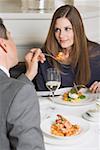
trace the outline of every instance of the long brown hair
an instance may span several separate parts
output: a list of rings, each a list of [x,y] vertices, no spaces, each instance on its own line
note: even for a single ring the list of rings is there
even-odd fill
[[[52,53],[54,55],[60,51],[62,51],[62,49],[58,43],[55,37],[55,32],[54,32],[56,20],[59,18],[65,17],[66,18],[71,22],[73,30],[74,36],[74,43],[72,47],[71,54],[70,52],[71,61],[70,65],[74,68],[76,73],[75,75],[75,79],[78,84],[87,84],[90,78],[90,66],[89,62],[88,49],[87,38],[85,34],[83,23],[79,12],[78,11],[74,6],[70,5],[65,5],[60,7],[55,11],[55,12],[52,19],[49,31],[44,45],[43,48],[44,49],[48,52],[46,53]]]

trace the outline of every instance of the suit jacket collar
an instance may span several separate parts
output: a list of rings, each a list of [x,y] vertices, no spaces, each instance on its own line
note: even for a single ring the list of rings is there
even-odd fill
[[[1,65],[0,64],[0,69],[8,75],[9,78],[10,76],[10,74],[7,68]]]
[[[6,73],[2,70],[0,68],[0,78],[1,76],[8,77]]]

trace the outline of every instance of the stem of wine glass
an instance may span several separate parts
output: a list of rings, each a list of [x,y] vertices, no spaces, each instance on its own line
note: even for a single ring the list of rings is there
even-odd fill
[[[52,101],[54,104],[54,91],[52,91]]]
[[[54,95],[55,91],[51,91],[52,93],[52,99],[53,105],[50,107],[54,110],[55,109],[54,102]]]

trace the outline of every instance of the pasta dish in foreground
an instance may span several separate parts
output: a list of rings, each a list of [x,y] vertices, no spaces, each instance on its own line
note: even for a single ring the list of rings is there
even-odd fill
[[[72,136],[76,135],[80,133],[80,126],[76,124],[73,124],[68,120],[62,116],[58,114],[57,117],[58,117],[55,121],[51,126],[51,133],[57,136],[64,136],[62,137],[67,136]]]

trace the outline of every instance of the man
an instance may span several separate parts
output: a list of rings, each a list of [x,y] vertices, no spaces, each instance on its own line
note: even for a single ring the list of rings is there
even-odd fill
[[[10,34],[6,29],[3,23],[2,19],[0,19],[0,150],[44,150],[43,138],[42,133],[40,127],[40,118],[38,101],[35,89],[31,81],[35,76],[37,74],[38,62],[39,61],[44,62],[45,58],[43,54],[41,53],[40,49],[36,50],[37,49],[33,49],[26,55],[25,59],[27,64],[27,70],[25,75],[23,74],[17,79],[10,78],[9,71],[9,69],[18,63],[18,60],[16,47],[12,39]]]

